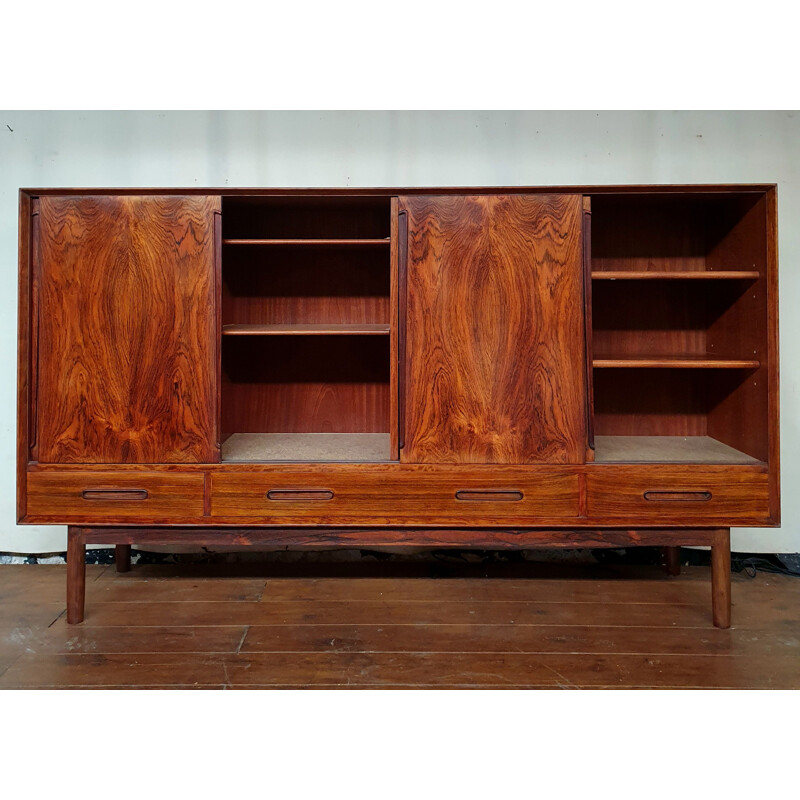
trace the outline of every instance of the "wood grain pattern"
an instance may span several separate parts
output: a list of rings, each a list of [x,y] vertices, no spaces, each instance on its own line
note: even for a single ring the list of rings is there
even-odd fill
[[[326,527],[322,526],[285,528],[247,527],[241,525],[234,528],[206,528],[174,527],[164,528],[107,526],[81,529],[88,544],[188,544],[204,546],[257,546],[309,548],[319,550],[342,547],[459,548],[532,549],[617,548],[641,546],[711,546],[712,531],[701,529],[576,529],[478,528],[467,531],[455,528],[367,527]]]
[[[252,246],[302,248],[319,247],[331,248],[335,247],[356,248],[373,247],[385,247],[389,245],[389,239],[329,239],[309,238],[307,239],[224,239],[223,244],[230,246]]]
[[[707,250],[706,221],[711,206],[712,210],[729,199],[723,195],[712,197],[697,195],[682,196],[668,195],[659,192],[644,196],[629,197],[627,193],[614,196],[593,198],[593,271],[672,272],[705,271]],[[728,270],[748,267],[743,264],[729,263],[723,267]]]
[[[325,336],[223,336],[222,360],[224,375],[222,394],[223,429],[228,433],[376,433],[389,431],[390,401],[390,337],[384,335],[352,336],[329,335]]]
[[[719,628],[729,628],[731,623],[731,565],[730,532],[728,528],[713,531],[712,546],[712,609],[714,625]]]
[[[40,202],[41,287],[38,439],[41,462],[208,462],[216,459],[214,358],[215,354],[213,213],[220,201],[210,197],[82,197],[43,197]]]
[[[390,341],[389,416],[390,452],[389,456],[390,460],[399,460],[399,357],[398,353],[399,335],[399,315],[398,298],[399,274],[398,270],[399,250],[399,219],[398,214],[399,206],[398,197],[392,197],[390,204],[390,259],[389,280],[390,290],[389,305]]]
[[[778,213],[777,188],[773,187],[766,192],[767,231],[766,246],[766,273],[767,319],[766,345],[767,355],[768,407],[767,419],[768,459],[770,470],[770,500],[771,518],[779,525],[781,517],[780,502],[780,395],[779,304],[778,284],[779,278],[778,249]]]
[[[581,463],[585,460],[586,430],[583,343],[582,284],[581,232],[583,199],[579,196],[501,196],[401,197],[400,204],[409,216],[407,401],[405,443],[401,459],[410,462],[514,463]]]
[[[774,253],[775,232],[769,221],[770,193],[733,192],[687,196],[654,193],[647,198],[626,193],[597,199],[595,213],[593,338],[595,367],[660,367],[671,371],[663,377],[635,371],[631,376],[595,374],[598,434],[708,435],[760,461],[767,461],[770,441],[767,431],[778,410],[768,412],[772,391],[769,387],[770,326],[778,305],[767,301],[770,253]],[[680,376],[672,367],[698,367],[693,376]],[[715,367],[716,375],[704,374]]]
[[[315,517],[300,507],[296,516],[287,513],[278,524],[357,526],[462,526],[466,528],[494,525],[543,527],[568,525],[583,528],[657,526],[675,527],[677,536],[684,535],[686,527],[697,525],[775,525],[769,514],[767,469],[764,465],[664,464],[591,464],[569,467],[520,467],[496,465],[420,465],[396,463],[227,463],[214,466],[181,466],[180,473],[166,465],[127,465],[102,470],[85,465],[41,465],[29,471],[29,511],[24,522],[38,524],[97,523],[155,524],[213,526],[254,526],[271,524],[257,505],[257,492],[265,493],[271,484],[293,478],[301,486],[334,482],[341,490],[335,518],[322,513]],[[170,481],[187,475],[198,482],[186,504],[181,504],[187,487],[175,488],[174,495],[157,514],[145,510],[153,507],[157,491],[147,483],[148,499],[133,508],[120,521],[108,516],[77,517],[73,503],[87,485],[86,475],[104,479],[100,488],[115,488],[123,478],[128,488],[140,488],[149,475]],[[524,512],[508,522],[509,507],[519,507],[520,503],[481,504],[467,501],[454,504],[454,493],[460,489],[520,490],[528,496]],[[214,486],[221,475],[235,477],[225,513],[217,506],[212,517],[202,512],[203,480],[206,473]],[[711,504],[686,504],[646,503],[641,497],[646,490],[705,491],[711,485],[714,499]],[[584,476],[595,503],[581,513],[579,491]],[[416,540],[414,530],[400,537],[410,544],[427,545],[428,539]],[[462,531],[460,543],[479,546]],[[490,537],[481,540],[481,546],[492,546]],[[237,508],[239,494],[245,505]],[[496,544],[503,546],[499,531]],[[78,511],[87,505],[82,499]]]
[[[67,561],[67,580],[66,584],[67,598],[67,623],[76,624],[83,621],[85,606],[85,582],[86,578],[85,557],[85,542],[82,529],[70,526],[68,530]]]
[[[222,302],[224,323],[282,324],[323,323],[389,323],[390,267],[390,240],[382,240],[385,245],[378,248],[350,247],[225,247],[223,253],[223,289]]]
[[[590,519],[605,519],[611,524],[616,519],[637,518],[643,525],[649,517],[653,524],[684,523],[701,524],[746,524],[757,525],[769,516],[769,487],[767,471],[732,466],[709,466],[693,468],[674,465],[617,465],[613,472],[607,472],[600,466],[587,471],[588,511]],[[677,500],[668,496],[675,493],[695,494],[694,499]],[[711,496],[706,500],[702,496],[705,492]],[[644,496],[653,492],[649,500]]]
[[[66,473],[54,472],[28,472],[27,489],[30,516],[70,523],[157,520],[168,522],[188,516],[199,517],[203,515],[203,473],[192,474],[169,472],[92,472]],[[87,499],[83,493],[102,490],[94,499]],[[132,495],[133,491],[144,492],[146,496],[137,499]]]
[[[282,470],[257,476],[245,473],[215,472],[212,477],[212,516],[259,517],[267,525],[296,524],[426,524],[431,521],[440,525],[498,524],[503,525],[536,524],[536,520],[578,517],[578,477],[563,469],[508,470],[480,475],[427,473],[423,480],[412,483],[385,471],[362,473],[357,481],[348,480],[346,471],[330,468],[315,474],[288,464]],[[272,503],[267,500],[266,493],[282,489],[297,489],[332,492],[332,498],[326,503],[295,501]],[[487,499],[480,501],[457,499],[457,492],[470,491],[489,492]],[[523,496],[517,503],[496,498],[496,492],[520,492]]]
[[[253,336],[276,335],[280,336],[295,335],[390,335],[390,324],[346,323],[338,324],[328,323],[256,324],[248,323],[225,324],[222,331],[223,335],[246,335]]]
[[[654,567],[619,566],[561,565],[560,579],[545,579],[555,566],[551,563],[492,564],[489,579],[475,578],[475,566],[450,567],[449,578],[431,578],[423,571],[439,564],[432,559],[419,562],[425,578],[385,577],[385,564],[368,558],[347,566],[361,577],[319,578],[339,565],[334,558],[320,562],[311,578],[301,578],[277,560],[250,566],[261,578],[230,577],[229,565],[147,565],[121,576],[108,567],[87,565],[87,618],[81,626],[69,626],[63,616],[65,567],[56,565],[0,565],[0,684],[4,688],[85,686],[108,687],[233,685],[219,674],[221,662],[237,664],[233,674],[248,685],[353,687],[358,686],[528,686],[541,679],[538,667],[526,676],[526,665],[545,663],[560,674],[560,685],[620,687],[643,686],[799,688],[797,665],[798,580],[762,574],[755,580],[734,574],[732,590],[736,627],[729,630],[712,629],[708,603],[709,568],[687,567],[682,576],[668,579]]]
[[[735,270],[723,270],[713,271],[709,270],[695,271],[686,270],[664,271],[605,270],[592,272],[592,280],[698,280],[757,280],[760,276],[759,271]]]
[[[760,365],[759,360],[745,359],[720,358],[714,355],[656,355],[640,356],[604,355],[593,358],[593,368],[658,368],[669,369],[673,368],[688,369],[757,369]]]
[[[710,411],[708,425],[709,434],[740,450],[764,461],[768,460],[768,415],[769,399],[768,362],[771,355],[768,342],[769,313],[768,309],[767,264],[769,241],[766,197],[744,203],[735,225],[729,227],[716,237],[717,243],[707,257],[711,265],[719,265],[733,261],[746,264],[756,269],[760,277],[735,297],[710,325],[707,334],[709,351],[722,356],[749,357],[760,360],[760,367],[740,383]]]
[[[19,203],[18,257],[19,261],[18,311],[17,386],[16,475],[16,512],[18,521],[25,517],[27,504],[26,487],[26,466],[30,457],[30,450],[35,426],[31,426],[31,413],[34,407],[30,394],[32,386],[36,383],[35,372],[32,368],[31,357],[34,350],[32,343],[32,310],[33,306],[32,287],[31,242],[31,198],[26,192],[20,192]]]
[[[593,342],[592,299],[592,263],[591,240],[591,198],[585,195],[582,200],[583,214],[583,232],[582,253],[583,267],[582,271],[583,283],[584,327],[584,348],[586,391],[587,396],[586,403],[586,436],[587,440],[586,455],[586,462],[594,461],[595,455],[594,396],[592,363],[594,348]]]
[[[214,443],[214,448],[219,457],[214,460],[221,460],[221,444],[228,434],[223,428],[222,419],[222,394],[225,378],[222,366],[222,343],[223,305],[222,260],[222,217],[221,208],[214,211],[213,223],[214,251],[214,312],[213,316],[214,332],[214,360],[213,375],[215,395],[215,418],[214,422],[216,435]]]
[[[594,371],[596,435],[649,436],[704,436],[709,434],[708,428],[709,412],[752,374],[750,370],[722,369],[715,370],[671,368],[649,369],[630,369],[598,369]]]
[[[746,292],[753,282],[729,281],[595,281],[593,285],[593,343],[595,356],[609,354],[639,357],[651,355],[687,355],[753,358],[753,349],[736,351],[716,349],[709,337],[709,329]]]
[[[740,484],[741,471],[734,476],[737,487],[712,519],[707,518],[707,503],[687,508],[680,515],[664,509],[655,515],[650,507],[616,506],[599,515],[578,502],[579,514],[565,523],[586,528],[659,524],[676,527],[699,524],[774,524],[778,521],[777,354],[777,267],[775,187],[712,187],[701,198],[695,189],[662,187],[646,192],[640,187],[618,187],[595,192],[606,199],[606,219],[616,230],[600,240],[600,258],[610,259],[603,267],[629,270],[628,275],[641,275],[634,262],[654,255],[673,278],[685,278],[689,269],[693,279],[649,280],[597,281],[595,295],[620,297],[595,326],[596,351],[602,356],[672,358],[688,354],[705,358],[713,353],[722,360],[761,364],[757,376],[740,369],[597,369],[599,433],[699,434],[712,436],[731,445],[745,441],[744,450],[766,462],[769,468],[769,506],[766,510],[762,483],[765,469],[761,466],[751,492]],[[244,342],[251,337],[226,337],[228,345],[241,351],[230,365],[235,388],[233,421],[244,419],[258,426],[260,420],[269,419],[281,426],[306,419],[311,430],[325,429],[332,422],[350,424],[385,432],[395,394],[391,385],[396,369],[390,349],[390,337],[313,337],[326,352],[277,354],[261,347],[267,342]],[[353,251],[369,253],[379,269],[378,258],[397,260],[394,213],[389,214],[389,192],[367,191],[368,203],[348,192],[299,191],[307,200],[286,199],[269,190],[253,192],[260,196],[257,203],[236,190],[230,193],[247,207],[238,222],[256,225],[252,231],[228,232],[229,237],[280,233],[285,236],[332,235],[343,224],[346,236],[379,237],[390,245],[352,246]],[[213,537],[212,524],[238,526],[263,524],[263,515],[208,516],[212,499],[211,485],[216,468],[188,463],[180,466],[201,478],[207,487],[205,515],[173,508],[166,517],[143,513],[118,521],[122,524],[194,524],[205,526],[206,534]],[[498,207],[498,190],[479,190],[477,199],[460,197],[465,191],[444,190],[438,200],[445,206],[476,202],[475,219],[492,219],[487,237],[498,236],[503,246],[487,253],[502,260],[506,249],[516,244]],[[436,502],[426,514],[415,518],[418,522],[404,522],[410,529],[386,538],[412,545],[420,542],[436,546],[435,537],[415,533],[412,524],[451,526],[453,544],[465,541],[455,523],[438,521]],[[319,363],[328,363],[330,353],[321,342],[329,338],[358,340],[345,358],[346,370],[313,381]],[[625,486],[629,476],[601,464],[603,473],[576,467],[570,478],[587,482],[599,475],[608,483],[610,504],[615,504],[614,484]],[[370,536],[354,531],[339,543],[355,546],[360,536],[376,542],[378,519],[392,520],[390,497],[385,501],[385,516],[343,518],[370,528]],[[426,472],[386,473],[401,491],[415,492],[414,484],[429,480]],[[650,487],[657,491],[702,491],[703,473],[687,467],[683,474],[686,486]],[[378,476],[359,464],[351,473],[333,473],[348,486],[347,492],[358,491],[364,475]],[[64,522],[63,509],[52,505],[25,517],[28,522]],[[643,207],[645,233],[626,238],[624,223],[637,220],[626,212]],[[523,192],[516,189],[505,192],[524,207],[533,193],[539,203],[550,204],[552,191]],[[514,487],[500,486],[490,480],[504,476],[497,472],[481,474],[461,473],[487,484],[475,490],[514,491]],[[257,465],[230,465],[230,473],[263,481],[268,474]],[[448,265],[457,286],[447,285],[443,289],[461,291],[469,279],[460,260]],[[496,524],[477,516],[464,523],[488,547],[493,540],[491,529],[478,536],[477,526]],[[230,247],[231,251],[290,252],[292,244],[275,247]],[[478,379],[484,379],[486,362],[464,353]],[[384,288],[372,297],[385,306],[395,288],[393,277],[387,294]],[[41,194],[48,199],[70,202],[65,191],[55,190]],[[533,516],[538,525],[557,525],[566,518]],[[71,462],[69,470],[99,470],[100,464]],[[519,546],[522,541],[499,533],[496,540],[504,546]],[[572,187],[569,200],[578,203],[585,190],[595,195],[593,189]],[[145,471],[161,474],[166,464],[143,464]],[[663,275],[656,262],[647,264],[646,276]],[[30,473],[42,476],[59,464],[44,464]],[[427,192],[416,190],[407,193],[424,206]],[[289,381],[272,380],[265,370],[275,368]],[[482,247],[480,235],[459,252]],[[325,248],[304,245],[294,248],[312,254]],[[660,293],[678,301],[650,304]],[[142,190],[118,193],[145,201]],[[318,477],[328,473],[302,468],[305,477]],[[457,431],[466,440],[477,438],[473,429]],[[439,226],[434,232],[440,245],[448,233]],[[331,245],[332,252],[347,255],[348,246]],[[667,480],[674,474],[659,466],[656,470]],[[628,328],[613,324],[629,314]],[[440,475],[438,480],[457,480],[461,475]],[[457,223],[446,246],[456,243]],[[493,343],[475,334],[480,356],[480,344]],[[720,499],[720,489],[712,492],[712,504]],[[113,192],[101,189],[96,195],[108,198]],[[758,294],[755,304],[748,293],[752,288]],[[243,282],[250,268],[242,262]],[[757,355],[746,351],[754,340]],[[524,228],[525,211],[516,215]],[[644,291],[636,282],[649,284],[652,288]],[[385,316],[364,322],[384,323]],[[710,279],[709,273],[731,277]],[[365,344],[361,339],[388,341]],[[350,525],[337,517],[336,526]],[[170,190],[164,194],[174,197],[181,193]],[[283,344],[282,337],[265,337]],[[653,319],[667,325],[646,324]],[[296,524],[301,516],[282,524]],[[474,379],[467,389],[476,392]],[[616,218],[607,213],[614,205]],[[598,534],[598,542],[611,535]],[[510,267],[502,277],[513,276]],[[488,384],[477,381],[480,391]],[[492,295],[492,284],[483,294]],[[760,318],[751,324],[747,316]],[[36,405],[28,401],[30,414]],[[336,546],[335,536],[326,540]],[[18,463],[24,477],[25,464]],[[757,390],[748,381],[758,381]],[[517,502],[502,505],[516,508]],[[208,481],[199,469],[209,473]],[[496,332],[493,322],[487,328]]]

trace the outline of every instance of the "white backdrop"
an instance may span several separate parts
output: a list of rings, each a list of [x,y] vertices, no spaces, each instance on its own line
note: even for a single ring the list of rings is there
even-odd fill
[[[66,549],[65,528],[15,526],[15,457],[17,242],[17,207],[19,187],[429,186],[556,185],[583,184],[776,182],[779,186],[783,528],[776,530],[741,529],[734,532],[733,548],[741,551],[800,552],[800,428],[798,421],[800,314],[792,311],[800,297],[800,224],[800,112],[79,112],[0,112],[0,357],[8,372],[0,387],[0,552],[48,552]]]

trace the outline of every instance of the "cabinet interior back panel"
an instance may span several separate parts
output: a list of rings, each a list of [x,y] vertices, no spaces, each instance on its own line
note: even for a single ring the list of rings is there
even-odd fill
[[[308,246],[284,247],[231,246],[225,248],[223,259],[222,311],[224,323],[282,324],[321,323],[347,324],[354,323],[390,323],[389,301],[390,289],[388,247],[373,248]]]
[[[236,433],[376,433],[389,431],[389,337],[333,336],[263,337],[226,337],[223,343],[222,429],[225,435]]]

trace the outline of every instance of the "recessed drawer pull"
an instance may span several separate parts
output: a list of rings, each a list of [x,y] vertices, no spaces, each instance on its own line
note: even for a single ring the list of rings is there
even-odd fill
[[[464,501],[491,501],[495,502],[500,501],[521,501],[523,498],[523,492],[516,490],[458,490],[455,494],[456,499]]]
[[[148,491],[143,489],[84,489],[82,492],[82,498],[86,500],[103,501],[115,501],[146,500],[148,497]]]
[[[283,489],[279,490],[271,490],[266,493],[266,497],[270,500],[275,501],[327,501],[333,499],[334,495],[334,491],[328,490],[294,489]]]
[[[712,494],[708,491],[646,491],[643,495],[644,499],[650,501],[707,501],[712,499]]]

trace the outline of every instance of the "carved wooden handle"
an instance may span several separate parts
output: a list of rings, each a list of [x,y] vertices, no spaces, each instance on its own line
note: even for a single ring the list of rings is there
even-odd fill
[[[648,501],[709,501],[712,497],[711,492],[707,491],[646,491],[643,495],[644,499]]]
[[[458,490],[455,494],[456,499],[464,501],[497,501],[506,502],[521,501],[524,495],[521,491],[515,490]]]
[[[321,501],[327,501],[333,499],[335,493],[331,490],[311,489],[279,489],[277,490],[269,490],[266,494],[267,499],[274,501],[296,501],[300,500]]]
[[[101,501],[116,501],[139,500],[146,500],[148,497],[148,491],[144,489],[84,489],[82,492],[82,498],[86,500]]]

